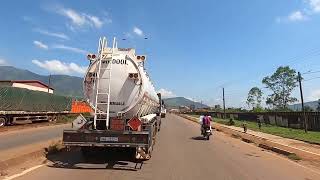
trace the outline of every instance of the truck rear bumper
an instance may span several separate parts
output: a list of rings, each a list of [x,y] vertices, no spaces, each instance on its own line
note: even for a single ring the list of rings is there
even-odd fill
[[[148,144],[142,144],[126,143],[97,143],[81,142],[63,142],[64,147],[65,146],[69,146],[69,147],[73,146],[86,147],[139,147],[148,148]]]
[[[141,147],[148,148],[150,145],[150,137],[148,132],[130,132],[132,133],[127,132],[105,131],[94,130],[90,131],[65,130],[63,133],[63,143],[65,146],[69,146],[92,147]]]

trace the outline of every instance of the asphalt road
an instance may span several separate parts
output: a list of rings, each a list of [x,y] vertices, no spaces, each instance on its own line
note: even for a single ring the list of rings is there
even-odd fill
[[[199,135],[199,125],[179,117],[169,114],[163,122],[161,131],[157,138],[157,142],[150,161],[146,161],[142,164],[137,164],[123,157],[128,153],[109,152],[102,157],[94,157],[91,159],[84,159],[79,152],[63,153],[57,156],[48,157],[52,162],[16,179],[23,180],[50,179],[86,180],[88,179],[103,180],[114,180],[137,179],[146,180],[150,179],[155,180],[186,180],[215,179],[220,180],[224,179],[245,180],[271,179],[269,180],[284,179],[315,180],[320,179],[320,173],[302,166],[297,163],[275,154],[263,150],[250,144],[245,143],[239,140],[227,136],[222,133],[216,132],[209,141],[204,141]]]
[[[2,150],[7,150],[12,148],[23,147],[23,146],[41,142],[49,140],[60,137],[62,137],[62,132],[64,128],[69,127],[70,127],[70,124],[66,124],[62,125],[34,128],[25,129],[21,130],[17,130],[10,132],[1,132],[0,135],[0,154]]]

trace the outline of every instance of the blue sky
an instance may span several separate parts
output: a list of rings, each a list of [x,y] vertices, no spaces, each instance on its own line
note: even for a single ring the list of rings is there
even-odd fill
[[[258,1],[250,0],[226,0],[222,1],[214,0],[191,1],[181,0],[171,1],[167,0],[157,1],[138,0],[116,1],[24,1],[13,0],[2,2],[0,9],[0,64],[8,64],[20,68],[27,69],[40,74],[69,74],[81,77],[88,63],[85,57],[86,52],[96,52],[99,36],[115,37],[128,39],[118,43],[120,47],[135,47],[138,53],[148,55],[147,68],[157,88],[168,96],[182,96],[195,99],[211,105],[216,104],[221,104],[221,87],[226,87],[226,106],[245,106],[245,100],[249,89],[254,86],[263,87],[261,83],[262,78],[273,73],[278,65],[289,65],[299,71],[303,72],[320,70],[320,43],[319,39],[320,25],[320,0],[262,0]],[[304,78],[309,81],[303,82],[306,100],[314,100],[320,98],[319,73],[306,74]],[[299,98],[297,89],[293,94]],[[265,95],[270,94],[264,88]]]

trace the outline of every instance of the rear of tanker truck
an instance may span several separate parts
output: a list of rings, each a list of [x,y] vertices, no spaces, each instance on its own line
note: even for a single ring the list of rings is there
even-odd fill
[[[160,129],[161,121],[160,110],[161,95],[156,93],[155,89],[150,79],[143,66],[146,59],[146,55],[136,55],[134,49],[126,48],[116,48],[115,38],[111,48],[108,48],[106,38],[100,38],[98,51],[97,54],[89,54],[87,58],[91,62],[84,78],[84,96],[93,109],[92,117],[89,119],[82,118],[76,122],[72,129],[64,130],[63,135],[63,144],[68,148],[80,147],[83,153],[86,154],[96,148],[118,147],[123,148],[134,149],[136,153],[136,158],[146,159],[150,158],[156,134]]]

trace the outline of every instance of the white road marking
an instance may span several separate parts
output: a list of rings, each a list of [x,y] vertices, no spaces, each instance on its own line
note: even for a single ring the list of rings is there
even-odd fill
[[[38,165],[23,171],[24,172],[22,172],[18,174],[13,175],[8,177],[5,177],[4,180],[11,180],[17,178],[26,174],[41,167],[45,165],[46,164],[41,164],[43,165]]]

